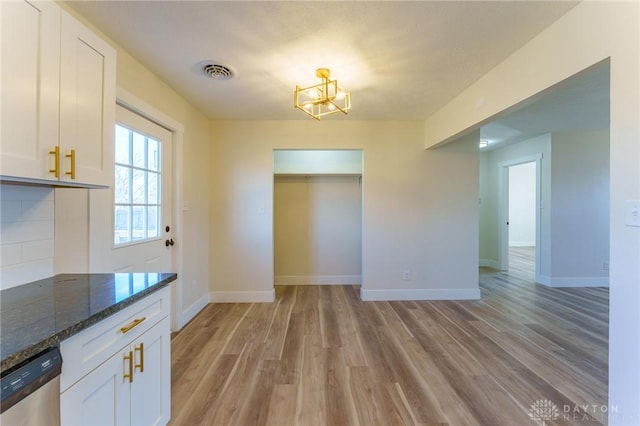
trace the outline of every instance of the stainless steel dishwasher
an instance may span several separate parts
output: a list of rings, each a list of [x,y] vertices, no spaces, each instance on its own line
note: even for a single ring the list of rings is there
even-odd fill
[[[57,347],[53,347],[41,352],[6,372],[0,379],[1,389],[0,422],[1,426],[24,426],[28,425],[39,426],[53,426],[60,425],[60,375],[62,363],[61,353]]]

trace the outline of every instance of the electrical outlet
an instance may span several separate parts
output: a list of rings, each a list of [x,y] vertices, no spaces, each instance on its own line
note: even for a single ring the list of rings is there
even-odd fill
[[[640,200],[627,200],[625,203],[625,225],[627,226],[640,227]]]
[[[603,270],[608,271],[609,271],[609,261],[604,261],[603,264]]]
[[[402,278],[405,281],[410,281],[411,279],[411,271],[410,269],[406,269],[403,271]]]

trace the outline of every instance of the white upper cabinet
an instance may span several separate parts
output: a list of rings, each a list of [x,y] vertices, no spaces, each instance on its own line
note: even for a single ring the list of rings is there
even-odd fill
[[[39,179],[51,179],[52,175],[49,170],[53,163],[50,159],[49,150],[58,145],[59,115],[60,8],[52,2],[1,1],[0,5],[1,21],[1,78],[0,95],[1,103],[0,144],[1,166],[0,174],[4,175],[28,177]]]
[[[13,2],[0,2],[2,46],[1,92],[2,96],[1,137],[0,141],[1,173],[3,180],[47,180],[56,185],[73,186],[110,186],[113,179],[113,131],[115,119],[115,53],[114,49],[53,2],[45,1],[30,2],[17,1]]]
[[[60,178],[69,181],[77,181],[108,186],[113,185],[113,170],[115,111],[115,51],[105,42],[63,10],[62,15],[61,38],[60,107],[60,147],[65,156],[61,162],[62,172]],[[72,150],[75,150],[75,159],[70,158]],[[75,179],[70,173],[75,167]]]

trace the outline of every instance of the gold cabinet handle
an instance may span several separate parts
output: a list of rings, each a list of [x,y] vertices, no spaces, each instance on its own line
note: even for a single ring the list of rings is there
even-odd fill
[[[66,175],[70,175],[71,179],[75,179],[76,173],[76,161],[75,149],[71,149],[69,154],[65,154],[67,158],[70,158],[71,162],[70,167],[70,171],[65,172]]]
[[[123,361],[128,361],[128,364],[129,372],[123,374],[123,380],[124,382],[127,378],[129,380],[129,384],[133,382],[133,374],[134,370],[133,361],[133,355],[132,351],[128,351],[128,355],[124,355],[124,357]]]
[[[126,333],[132,329],[137,326],[145,320],[146,320],[146,316],[141,318],[137,318],[135,319],[130,323],[120,328],[120,332],[125,333]]]
[[[139,352],[140,355],[139,360],[140,358],[140,362],[139,364],[135,364],[134,369],[139,367],[140,373],[144,372],[144,344],[141,342],[139,345],[134,347],[134,352]]]
[[[59,146],[55,146],[53,150],[49,151],[49,154],[53,154],[54,156],[54,168],[49,170],[50,173],[54,173],[55,178],[59,178],[60,176],[60,150]]]

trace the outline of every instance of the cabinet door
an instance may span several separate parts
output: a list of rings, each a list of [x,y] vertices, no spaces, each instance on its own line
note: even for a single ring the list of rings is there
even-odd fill
[[[54,165],[54,156],[48,153],[58,144],[60,31],[60,9],[54,2],[0,1],[1,27],[1,64],[0,97],[1,101],[0,162],[0,174],[10,176],[40,179],[56,179],[53,173],[48,172]]]
[[[166,425],[170,418],[170,396],[171,388],[170,365],[170,341],[169,316],[165,318],[149,330],[133,343],[133,347],[135,363],[133,383],[131,385],[131,425]]]
[[[60,112],[60,139],[62,172],[61,179],[75,182],[111,186],[113,182],[113,147],[115,116],[115,52],[113,48],[66,12],[62,10],[61,31]],[[71,157],[71,150],[75,150],[75,162]],[[74,166],[75,176],[70,175]]]
[[[110,358],[89,374],[61,394],[60,402],[61,424],[65,425],[105,425],[120,426],[130,424],[130,386],[129,379],[124,377],[125,372],[129,372],[129,363],[125,356],[129,354],[129,346],[126,349]]]

